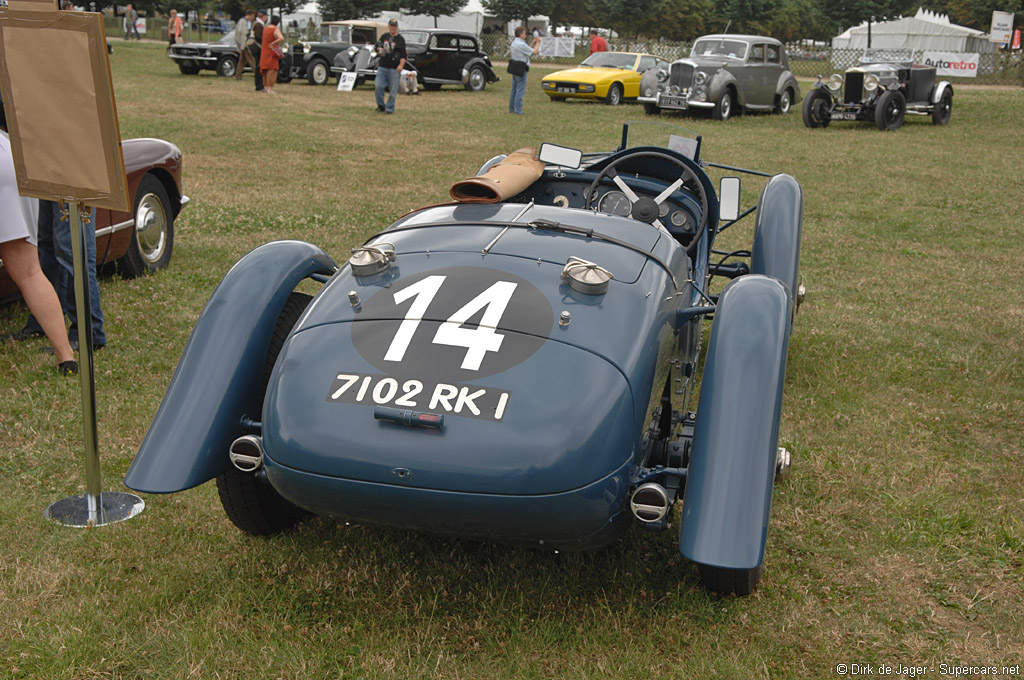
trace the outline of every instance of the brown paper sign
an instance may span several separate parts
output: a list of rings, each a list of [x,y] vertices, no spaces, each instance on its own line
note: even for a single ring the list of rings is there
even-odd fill
[[[130,210],[117,116],[101,14],[78,12],[49,12],[0,10],[0,88],[5,106],[19,191],[23,196],[70,201],[121,211]]]

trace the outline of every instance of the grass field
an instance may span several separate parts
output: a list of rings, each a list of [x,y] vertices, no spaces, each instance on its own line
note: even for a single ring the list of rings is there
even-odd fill
[[[895,134],[853,123],[806,130],[798,116],[745,115],[723,124],[700,118],[664,117],[703,134],[707,160],[794,175],[806,190],[802,269],[808,291],[790,346],[781,443],[794,453],[793,475],[776,489],[763,581],[747,599],[710,597],[699,585],[696,568],[678,554],[676,533],[632,533],[609,548],[590,554],[553,554],[313,519],[292,533],[261,540],[242,535],[225,519],[212,484],[170,496],[146,496],[146,511],[132,521],[88,531],[60,528],[41,518],[47,504],[85,489],[78,381],[58,378],[35,342],[0,348],[0,674],[20,678],[829,678],[839,666],[928,667],[927,677],[951,676],[956,665],[1024,667],[1024,465],[1024,311],[1021,216],[1024,89],[958,88],[949,127],[914,120]],[[269,239],[298,238],[318,244],[342,262],[350,249],[409,209],[447,200],[448,187],[495,154],[550,141],[597,151],[617,146],[622,121],[645,118],[641,107],[548,102],[538,86],[544,67],[531,70],[525,117],[507,116],[508,78],[478,94],[452,90],[400,98],[395,116],[378,116],[369,87],[348,94],[299,82],[278,86],[276,96],[254,95],[251,81],[181,76],[157,43],[116,44],[111,64],[123,137],[159,136],[182,147],[189,204],[176,225],[174,258],[168,270],[140,280],[104,279],[100,283],[110,345],[96,359],[99,436],[105,490],[116,491],[162,397],[192,325],[221,275],[244,253]],[[27,311],[19,304],[0,307],[0,332],[20,329]],[[737,227],[728,240],[744,248],[752,232]]]

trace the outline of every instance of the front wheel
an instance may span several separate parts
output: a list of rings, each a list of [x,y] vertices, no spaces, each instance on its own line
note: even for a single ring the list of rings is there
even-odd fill
[[[318,60],[309,65],[307,73],[308,82],[312,85],[322,86],[327,84],[330,74],[329,66],[323,60]]]
[[[623,98],[623,87],[618,83],[613,83],[610,87],[604,102],[610,106],[615,106],[621,103]]]
[[[726,595],[733,593],[741,597],[749,596],[755,589],[762,575],[763,564],[753,569],[732,569],[716,567],[699,563],[698,568],[702,583],[707,590],[717,594]]]
[[[167,191],[161,182],[151,174],[146,174],[140,183],[136,193],[134,211],[134,225],[132,229],[130,245],[127,253],[118,260],[118,267],[125,278],[134,278],[166,267],[170,260],[173,247],[173,227],[174,213]]]
[[[945,125],[949,123],[951,117],[952,105],[952,93],[947,90],[942,96],[940,100],[935,106],[932,111],[932,119],[933,125]]]
[[[178,66],[181,74],[186,75],[197,75],[200,71],[200,66],[188,65],[183,63],[179,63]]]
[[[804,101],[802,112],[803,121],[806,127],[813,128],[823,128],[828,126],[831,120],[831,109],[832,103],[830,95],[822,89],[816,88],[811,91]]]
[[[878,129],[884,131],[894,131],[900,128],[904,121],[906,113],[906,101],[904,96],[901,92],[894,90],[888,90],[881,95],[875,110],[875,119]]]
[[[233,77],[235,74],[237,66],[237,61],[233,58],[229,56],[223,56],[217,61],[216,68],[217,74],[222,77]]]
[[[309,513],[281,497],[269,483],[248,472],[243,472],[232,465],[216,477],[216,484],[221,503],[230,521],[241,530],[252,535],[270,535],[289,529],[306,517]],[[264,398],[272,370],[285,341],[312,298],[308,295],[292,292],[287,300],[277,320],[269,345],[263,371],[262,392]]]
[[[476,92],[485,90],[487,82],[486,75],[481,67],[477,66],[472,68],[469,73],[468,78],[465,84],[465,90]]]
[[[732,116],[733,100],[732,90],[726,89],[721,95],[712,110],[712,115],[715,120],[724,121],[728,120]]]

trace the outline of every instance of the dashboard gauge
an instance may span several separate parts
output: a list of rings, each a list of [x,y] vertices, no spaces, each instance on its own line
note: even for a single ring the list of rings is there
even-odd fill
[[[670,207],[667,202],[663,202],[659,207],[659,218],[663,218],[669,215]]]
[[[569,207],[569,201],[567,197],[563,195],[557,195],[553,200],[553,205],[564,208]]]
[[[610,191],[602,196],[598,204],[598,210],[604,213],[621,216],[629,216],[631,209],[631,203],[625,194],[619,191]]]
[[[671,222],[673,226],[681,228],[685,231],[691,231],[693,227],[693,220],[689,214],[689,213],[683,210],[678,210],[671,214]]]

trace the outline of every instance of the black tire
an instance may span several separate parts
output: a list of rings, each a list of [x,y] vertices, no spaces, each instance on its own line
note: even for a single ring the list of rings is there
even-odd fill
[[[310,514],[281,497],[269,483],[260,480],[255,474],[243,472],[230,465],[226,471],[216,477],[216,484],[222,505],[230,521],[241,530],[252,535],[271,535],[291,528]],[[264,366],[261,391],[261,402],[265,395],[271,372],[287,337],[312,298],[308,295],[293,292],[288,298],[279,316],[270,341]]]
[[[779,96],[778,101],[775,107],[775,113],[783,115],[788,114],[791,110],[793,99],[793,92],[791,88],[786,88]]]
[[[943,94],[940,100],[935,106],[932,111],[932,119],[933,125],[945,125],[949,123],[951,116],[953,95],[948,89]]]
[[[608,92],[605,98],[605,103],[610,106],[616,106],[622,102],[623,98],[623,89],[621,84],[617,83],[613,83],[609,88]]]
[[[802,109],[802,116],[805,126],[812,128],[827,127],[831,121],[830,110],[831,112],[832,99],[830,95],[821,88],[816,88],[811,90],[805,99]]]
[[[233,77],[235,74],[237,66],[237,60],[230,56],[223,56],[216,62],[216,71],[219,77]]]
[[[184,75],[197,75],[200,71],[200,67],[196,66],[179,63],[178,66],[180,72]]]
[[[366,83],[366,77],[362,76],[357,76],[356,81],[355,79],[354,87],[359,87]],[[340,75],[339,78],[340,80]]]
[[[906,113],[906,101],[904,95],[897,90],[888,90],[880,96],[875,109],[875,122],[879,130],[886,131],[895,131],[903,125]]]
[[[661,110],[657,105],[653,103],[645,102],[644,107],[645,114],[650,115],[659,115]]]
[[[733,115],[734,97],[732,89],[727,88],[722,94],[716,102],[712,110],[712,116],[715,120],[724,121],[728,120]]]
[[[698,563],[699,572],[702,583],[707,590],[717,594],[724,595],[734,593],[738,596],[749,596],[755,589],[762,575],[763,564],[753,569],[734,569],[722,568]]]
[[[175,213],[166,189],[161,181],[151,173],[147,173],[142,179],[136,192],[133,211],[134,221],[129,249],[117,262],[118,269],[125,278],[134,278],[166,267],[172,257]]]
[[[476,66],[471,68],[465,85],[466,90],[475,92],[482,91],[486,88],[487,80],[486,74],[482,67]]]
[[[310,84],[319,86],[326,85],[330,76],[330,68],[326,61],[320,59],[316,59],[307,65],[307,79]]]

